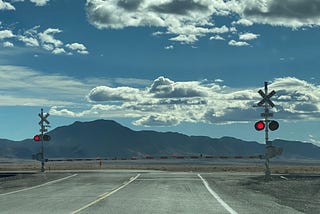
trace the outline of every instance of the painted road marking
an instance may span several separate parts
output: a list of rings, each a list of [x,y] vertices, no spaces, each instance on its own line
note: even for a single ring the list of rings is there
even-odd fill
[[[237,212],[230,207],[227,203],[223,201],[217,193],[212,190],[206,180],[199,174],[198,175],[198,176],[202,181],[205,186],[210,193],[212,195],[213,195],[218,202],[231,214],[238,214]]]
[[[150,180],[159,181],[196,181],[200,179],[197,178],[140,178],[136,180],[148,180],[152,181]]]
[[[100,195],[97,199],[82,207],[70,213],[71,214],[75,214],[80,212],[95,204],[111,195],[125,187],[135,180],[141,175],[139,174],[138,173],[135,177],[131,177],[128,182],[125,183],[116,189],[110,192],[106,192]]]
[[[30,190],[41,187],[52,184],[65,180],[78,175],[79,174],[75,174],[62,178],[48,182],[41,184],[36,186],[30,187],[23,189],[18,190],[6,193],[4,193],[0,194],[0,196],[3,196],[12,194],[25,191]]]

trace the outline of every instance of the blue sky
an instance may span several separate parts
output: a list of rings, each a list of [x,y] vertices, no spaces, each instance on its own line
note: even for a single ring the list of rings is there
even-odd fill
[[[253,127],[263,109],[251,107],[262,99],[257,92],[267,80],[270,89],[278,92],[272,99],[276,105],[272,110],[276,119],[280,122],[280,129],[271,133],[271,139],[277,138],[310,142],[320,145],[319,122],[320,110],[320,62],[319,58],[320,18],[320,0],[297,1],[255,0],[151,0],[86,0],[0,0],[0,138],[19,140],[33,137],[39,130],[39,119],[37,115],[41,108],[50,113],[51,129],[78,121],[88,121],[96,119],[113,119],[135,130],[148,129],[162,131],[176,131],[190,135],[205,135],[213,137],[231,136],[247,140],[263,142],[264,137],[263,133],[255,131]]]

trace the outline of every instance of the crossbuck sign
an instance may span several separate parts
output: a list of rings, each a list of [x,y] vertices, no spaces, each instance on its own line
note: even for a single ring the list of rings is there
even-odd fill
[[[275,106],[273,102],[269,99],[275,94],[277,93],[274,90],[269,93],[268,95],[266,94],[260,89],[258,92],[261,96],[263,99],[256,105],[261,106],[265,103],[267,103],[272,107],[274,107]]]

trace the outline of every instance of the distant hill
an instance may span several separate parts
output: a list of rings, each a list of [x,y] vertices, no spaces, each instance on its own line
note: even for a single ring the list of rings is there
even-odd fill
[[[115,122],[110,120],[97,120],[89,122],[76,122],[70,125],[57,128],[47,133],[51,136],[51,141],[45,143],[45,154],[47,158],[59,158],[68,157],[73,158],[98,157],[126,157],[152,155],[197,155],[201,154],[206,155],[255,155],[264,154],[265,146],[256,142],[249,142],[230,137],[214,138],[203,136],[188,136],[183,134],[172,132],[140,131],[134,131]],[[32,154],[39,152],[40,144],[31,139],[27,139],[22,141],[13,141],[0,139],[0,157],[31,158]],[[320,159],[320,148],[310,143],[297,142],[280,140],[275,140],[273,145],[285,148],[281,158]]]

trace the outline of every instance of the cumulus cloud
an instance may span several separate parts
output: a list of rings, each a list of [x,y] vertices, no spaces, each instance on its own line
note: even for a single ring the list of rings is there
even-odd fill
[[[133,124],[147,126],[169,126],[176,125],[182,122],[198,122],[222,124],[229,123],[242,123],[259,119],[263,109],[253,107],[262,99],[258,92],[259,88],[233,88],[223,85],[223,80],[218,79],[213,81],[193,81],[177,82],[165,77],[157,77],[150,85],[143,88],[139,87],[125,86],[121,87],[101,86],[95,87],[88,93],[87,98],[92,105],[91,108],[83,111],[75,112],[65,108],[55,108],[57,114],[84,116],[91,117],[120,117],[133,118]],[[319,118],[320,114],[320,85],[315,85],[305,81],[292,77],[274,79],[268,87],[276,92],[272,99],[276,106],[272,109],[278,120],[307,120]]]
[[[137,100],[137,96],[140,96],[139,91],[140,90],[128,87],[119,87],[113,88],[106,86],[98,86],[91,90],[89,94],[88,95],[88,99],[91,101],[118,101],[133,100]]]
[[[165,29],[152,34],[159,36],[163,34],[172,35],[169,39],[172,41],[190,44],[197,42],[200,38],[207,35],[227,33],[231,38],[236,30],[235,26],[247,27],[256,24],[266,24],[274,26],[281,26],[293,28],[320,26],[320,0],[301,1],[285,0],[218,0],[161,0],[148,1],[142,0],[87,0],[86,11],[89,22],[96,27],[100,29],[120,29],[128,27],[137,27],[150,26]],[[216,26],[215,21],[217,16],[234,17],[238,17],[238,20],[231,19],[230,23],[225,26]]]
[[[34,47],[38,47],[39,45],[39,43],[37,39],[32,37],[28,37],[23,35],[19,35],[18,38],[18,39],[24,43],[25,43],[26,46]]]
[[[2,44],[7,44],[11,43],[14,47],[16,41],[20,41],[25,45],[31,47],[40,47],[54,54],[64,54],[71,55],[72,53],[85,54],[89,54],[89,52],[84,44],[78,43],[77,42],[73,43],[67,43],[65,46],[62,40],[56,38],[55,35],[64,32],[60,29],[56,28],[48,28],[43,31],[40,31],[40,26],[36,26],[30,29],[22,31],[23,30],[18,30],[16,34],[10,30],[0,30],[0,40],[10,39],[10,41],[6,41]]]
[[[7,42],[3,42],[3,47],[14,47],[14,44],[10,42],[6,41]]]
[[[30,0],[30,2],[34,3],[36,6],[44,6],[51,0]]]
[[[257,34],[249,33],[243,33],[245,34],[240,34],[239,37],[240,40],[251,40],[256,39],[261,35]]]
[[[172,45],[168,45],[170,46],[165,46],[164,49],[169,50],[174,49],[174,46]]]
[[[233,7],[234,12],[238,13],[242,18],[249,20],[255,23],[259,23],[266,24],[284,26],[297,28],[295,27],[310,26],[315,25],[319,26],[320,22],[320,1],[318,0],[299,1],[285,0],[277,1],[279,0],[269,0],[265,1],[257,0],[242,0],[240,1],[234,1],[229,3],[234,6]]]
[[[40,42],[41,40],[42,45],[47,46],[47,47],[50,46],[53,48],[51,49],[59,47],[63,45],[63,42],[55,38],[54,39],[54,34],[62,32],[60,29],[50,28],[49,28],[45,30],[45,31],[38,34],[39,36]],[[50,48],[49,50],[51,50]]]
[[[231,46],[236,46],[240,47],[241,46],[246,46],[250,45],[246,42],[242,41],[240,41],[231,40],[227,43]]]
[[[98,0],[88,0],[86,6],[87,16],[90,23],[100,29],[107,28],[119,29],[127,27],[153,26],[166,28],[167,30],[166,34],[171,34],[175,35],[169,40],[185,43],[194,43],[200,37],[210,33],[224,33],[228,32],[228,28],[225,26],[219,27],[214,25],[210,18],[212,14],[228,14],[226,3],[222,0],[211,1],[205,0],[185,0],[163,1],[154,1],[134,0],[130,1],[124,0],[110,0],[106,1]]]
[[[140,119],[135,121],[134,124],[137,125],[148,126],[146,127],[155,126],[174,126],[179,124],[179,121],[175,116],[162,114],[158,114],[153,115],[149,115]]]
[[[240,19],[236,21],[234,21],[233,20],[232,25],[239,25],[248,26],[252,26],[253,24],[253,22],[249,20],[245,19]]]
[[[3,39],[15,37],[15,36],[12,32],[11,30],[1,30],[0,33],[0,40],[4,40]]]
[[[210,40],[226,40],[224,38],[219,35],[216,35],[211,37],[210,36]]]
[[[78,43],[74,43],[70,44],[67,44],[66,47],[70,49],[75,51],[80,54],[86,54],[90,53],[88,52],[86,47],[82,44]]]
[[[15,8],[11,3],[3,1],[4,0],[0,0],[0,10],[15,10]]]
[[[155,80],[154,81],[149,90],[149,92],[155,96],[156,97],[199,97],[206,96],[206,93],[202,90],[201,90],[199,85],[198,82],[186,82],[182,83],[180,82],[176,82],[176,83],[167,78],[163,77],[160,77]]]
[[[54,54],[62,54],[67,52],[62,48],[56,48],[51,52]]]

